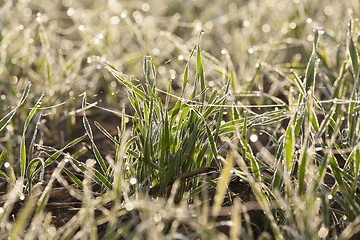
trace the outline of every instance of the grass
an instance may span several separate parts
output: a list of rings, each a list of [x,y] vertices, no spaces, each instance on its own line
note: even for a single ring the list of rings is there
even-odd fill
[[[8,1],[0,6],[0,100],[0,178],[0,238],[19,239],[287,239],[358,239],[360,229],[359,168],[360,164],[359,75],[359,22],[355,10],[359,7],[357,1],[327,3],[303,1],[214,2],[212,7],[203,1],[183,3],[171,0],[164,8],[161,1],[154,0],[149,2],[140,1],[77,3],[70,1],[57,1],[45,4],[40,1]]]

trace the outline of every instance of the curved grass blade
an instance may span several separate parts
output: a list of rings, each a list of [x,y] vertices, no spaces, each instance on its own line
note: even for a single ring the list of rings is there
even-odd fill
[[[0,167],[1,167],[5,159],[6,155],[6,149],[3,149],[3,150],[0,155]]]
[[[23,134],[21,139],[20,148],[20,161],[21,177],[23,177],[25,176],[26,164],[26,152],[25,139],[25,135],[28,127],[35,113],[40,106],[41,104],[41,100],[43,96],[44,95],[42,95],[37,102],[34,108],[32,109],[27,118],[24,125]]]
[[[4,117],[0,120],[0,131],[2,131],[10,121],[15,114],[17,110],[25,101],[29,93],[30,89],[31,83],[28,83],[23,93],[20,101],[16,107]]]

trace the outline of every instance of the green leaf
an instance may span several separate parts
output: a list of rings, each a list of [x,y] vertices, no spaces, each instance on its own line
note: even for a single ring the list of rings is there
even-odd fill
[[[111,134],[105,129],[96,121],[94,122],[95,124],[101,132],[113,142],[117,145],[120,145],[120,142],[118,140],[111,136]]]
[[[353,74],[354,79],[358,79],[359,69],[358,54],[355,46],[353,41],[352,34],[352,24],[350,21],[349,26],[349,47],[348,45],[350,57],[352,63],[353,71],[354,71]]]
[[[182,92],[184,92],[189,78],[189,63],[187,63],[185,68],[183,82],[182,88]]]
[[[306,76],[304,80],[305,82],[305,89],[307,95],[308,93],[308,92],[313,85],[314,85],[315,79],[315,69],[316,53],[317,52],[313,51],[309,60],[306,70]]]
[[[0,171],[0,178],[9,179],[5,172],[4,173],[1,169]]]
[[[5,159],[6,153],[6,149],[3,149],[3,150],[0,155],[0,167],[1,167]]]
[[[30,89],[31,83],[28,83],[23,93],[20,101],[16,107],[4,117],[0,120],[0,131],[2,131],[10,121],[15,114],[17,110],[25,101],[29,93]]]
[[[286,131],[285,140],[285,156],[286,170],[289,174],[290,173],[291,167],[291,162],[292,160],[295,143],[295,139],[293,127],[292,122],[290,122]]]

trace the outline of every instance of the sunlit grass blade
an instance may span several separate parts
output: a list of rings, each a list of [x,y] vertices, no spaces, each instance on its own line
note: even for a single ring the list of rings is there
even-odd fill
[[[0,155],[0,167],[1,167],[5,159],[6,155],[6,149],[3,149],[3,150]]]
[[[212,210],[212,214],[214,217],[218,216],[220,210],[223,202],[224,196],[227,190],[227,185],[230,179],[230,171],[232,167],[234,159],[235,158],[231,155],[227,157],[227,162],[226,160],[225,166],[222,170],[220,174],[220,177],[217,185],[213,208]]]
[[[29,93],[31,85],[31,83],[28,83],[24,90],[24,91],[20,100],[18,104],[13,110],[3,117],[0,121],[0,131],[2,131],[10,121],[15,114],[17,110],[25,101]]]
[[[113,142],[118,145],[120,145],[119,141],[115,138],[105,129],[101,126],[101,124],[96,121],[94,123],[102,133],[106,136]]]
[[[23,130],[23,133],[20,144],[20,162],[21,176],[24,177],[25,177],[26,165],[26,152],[25,139],[25,135],[28,127],[35,113],[40,106],[41,104],[41,100],[43,96],[44,95],[42,95],[37,102],[34,107],[29,114],[25,122]]]
[[[286,131],[285,136],[285,164],[286,168],[284,169],[289,173],[290,173],[291,167],[291,163],[293,155],[295,143],[295,139],[293,127],[292,122],[291,120]]]
[[[349,41],[348,46],[349,50],[350,58],[352,64],[353,72],[353,78],[356,80],[359,76],[359,63],[357,50],[354,44],[352,36],[352,22],[350,22],[349,25]]]

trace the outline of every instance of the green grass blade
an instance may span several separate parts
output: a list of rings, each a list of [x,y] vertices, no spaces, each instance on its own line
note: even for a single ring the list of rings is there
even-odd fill
[[[3,150],[0,155],[0,169],[5,159],[6,155],[6,149],[3,149]]]
[[[73,173],[65,168],[63,168],[63,170],[70,178],[70,179],[82,189],[83,189],[83,185],[80,179],[76,177]]]
[[[29,93],[30,89],[31,83],[28,83],[26,87],[25,88],[19,103],[18,104],[13,110],[3,117],[0,121],[0,131],[2,131],[10,121],[15,114],[17,109],[24,103]]]
[[[293,128],[292,121],[291,121],[288,126],[285,136],[285,156],[286,170],[289,174],[290,173],[291,167],[291,163],[293,155],[295,143],[295,139],[294,132]]]
[[[10,112],[0,120],[0,132],[3,128],[7,127],[6,126],[10,121],[15,114],[17,109],[16,108]]]
[[[5,172],[4,173],[1,169],[0,171],[0,178],[9,179]]]
[[[117,145],[120,145],[119,141],[112,136],[111,135],[111,134],[96,121],[94,123],[100,131],[114,143]]]
[[[349,25],[349,44],[348,48],[352,65],[353,69],[353,74],[354,79],[357,79],[359,75],[359,67],[358,54],[355,46],[353,41],[352,34],[352,22],[350,22]]]

